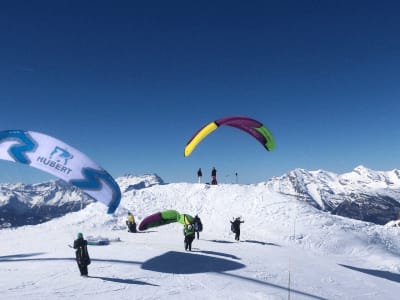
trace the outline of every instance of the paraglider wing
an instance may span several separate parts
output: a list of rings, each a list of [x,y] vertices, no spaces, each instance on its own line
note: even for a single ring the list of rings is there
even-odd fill
[[[275,147],[275,143],[271,132],[260,122],[256,120],[247,117],[241,116],[233,116],[219,119],[208,124],[196,132],[186,145],[184,152],[185,157],[189,156],[198,144],[208,135],[219,127],[224,125],[229,126],[240,129],[256,138],[268,151],[272,151]]]
[[[218,126],[215,122],[211,122],[203,127],[194,134],[187,144],[184,150],[184,155],[185,157],[189,156],[197,145],[209,134],[218,128]]]
[[[193,223],[193,217],[187,214],[181,214],[179,217],[179,223],[183,224],[184,225],[188,225]]]
[[[53,137],[38,132],[17,130],[0,131],[0,159],[3,159],[28,165],[49,173],[81,189],[95,200],[99,201],[108,206],[108,213],[113,213],[119,205],[121,197],[120,189],[118,185],[109,173],[108,173],[87,156],[78,150]]]
[[[171,223],[176,222],[179,220],[179,216],[180,216],[178,212],[174,210],[167,210],[165,211],[156,213],[146,217],[141,221],[138,228],[141,231],[154,227],[156,227]]]

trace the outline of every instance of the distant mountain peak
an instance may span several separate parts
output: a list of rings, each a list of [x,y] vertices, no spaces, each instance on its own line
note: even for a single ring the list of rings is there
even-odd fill
[[[364,166],[360,165],[355,168],[350,173],[338,174],[322,170],[312,171],[307,171],[303,169],[295,169],[280,177],[274,178],[267,182],[270,188],[280,193],[296,197],[298,200],[306,202],[319,209],[343,216],[381,224],[384,224],[391,220],[396,219],[400,211],[400,173],[398,170],[386,171],[375,171]]]

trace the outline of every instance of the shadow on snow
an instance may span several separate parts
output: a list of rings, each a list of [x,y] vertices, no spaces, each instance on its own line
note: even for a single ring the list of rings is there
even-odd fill
[[[42,253],[38,252],[40,253],[35,253],[21,254],[17,254],[5,256],[0,256],[0,261],[14,260],[14,258],[21,258],[35,256],[42,255],[46,253],[40,252]]]
[[[134,280],[130,279],[123,279],[117,278],[111,277],[113,278],[108,277],[90,276],[88,276],[88,278],[101,279],[101,280],[113,282],[127,284],[145,285],[156,286],[160,286],[158,285],[157,285],[141,281]]]
[[[30,258],[28,257],[40,255],[47,253],[32,253],[30,254],[20,254],[0,257],[0,263],[3,262],[21,262],[32,261],[32,262],[36,261],[40,262],[41,261],[76,261],[75,257],[61,258]],[[118,263],[129,264],[135,264],[139,265],[143,262],[112,259],[99,259],[91,258],[91,261],[104,262]]]
[[[239,275],[227,273],[225,272],[241,269],[245,267],[245,265],[231,260],[186,252],[179,252],[171,251],[143,262],[111,259],[90,259],[94,262],[106,262],[141,265],[142,269],[151,271],[174,274],[191,274],[212,272],[238,279],[243,280],[270,287],[289,291],[287,287]],[[46,253],[33,253],[29,254],[19,254],[0,257],[0,263],[5,262],[48,261],[75,261],[75,258],[28,258]],[[382,271],[363,269],[343,265],[341,266],[399,282],[400,282],[400,275]],[[125,284],[136,284],[158,286],[153,284],[129,279],[90,276],[90,278],[95,278]],[[296,294],[319,300],[326,299],[321,297],[304,292],[291,288],[290,292]],[[234,256],[218,252],[208,251],[203,251],[203,253],[208,254],[223,256],[234,258]]]
[[[240,260],[240,258],[234,255],[225,253],[212,251],[200,250],[197,251],[197,248],[192,248],[196,251],[193,252],[199,253],[203,253],[209,255],[213,255],[225,257],[233,259]]]
[[[237,262],[225,259],[196,254],[189,252],[184,253],[171,251],[147,261],[142,264],[142,269],[158,272],[174,274],[191,274],[211,272],[217,273],[221,275],[232,277],[240,280],[244,280],[270,287],[288,291],[288,287],[282,286],[264,281],[243,276],[227,273],[225,272],[244,268],[245,265]],[[311,299],[316,299],[320,300],[327,299],[322,297],[294,289],[290,289],[291,293],[305,296]],[[214,251],[209,254],[216,254]]]
[[[212,272],[221,272],[234,270],[244,268],[245,265],[230,260],[203,255],[196,254],[189,252],[179,252],[171,251],[146,261],[141,265],[142,269],[147,270],[165,273],[176,274],[192,274]],[[211,252],[214,254],[221,255],[221,253]]]
[[[244,243],[242,242],[249,243],[253,243],[262,245],[271,246],[277,246],[281,247],[280,245],[273,243],[264,242],[255,240],[244,240],[240,242]],[[234,241],[220,240],[205,240],[208,241],[217,243],[234,244],[239,243],[238,241]]]
[[[339,264],[340,266],[353,270],[371,275],[382,278],[399,283],[400,281],[400,274],[394,273],[387,271],[377,270],[371,269],[367,269],[350,266],[341,264]]]
[[[237,242],[222,240],[206,240],[209,241],[217,243],[223,243],[230,244],[237,243]]]
[[[281,247],[280,245],[272,243],[264,242],[253,240],[244,240],[243,242],[249,243],[253,243],[263,245],[272,246],[276,246]]]

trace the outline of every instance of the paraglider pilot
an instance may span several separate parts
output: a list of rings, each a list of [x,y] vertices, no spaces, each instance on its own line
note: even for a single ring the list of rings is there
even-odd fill
[[[88,276],[88,266],[91,262],[87,248],[87,240],[84,239],[82,233],[77,233],[77,238],[74,242],[73,248],[76,249],[76,261],[78,265],[81,275],[82,276]]]
[[[128,231],[134,233],[136,233],[137,232],[136,227],[135,219],[131,212],[128,212],[128,214],[127,218],[126,223],[128,227]]]
[[[217,180],[216,175],[217,177],[217,171],[215,167],[213,167],[211,174],[212,179],[211,183],[212,185],[216,185],[217,184]]]
[[[243,223],[244,223],[244,220],[243,222],[239,216],[232,221],[230,221],[231,225],[231,230],[234,234],[235,232],[235,240],[238,241],[240,240],[240,224]]]
[[[192,247],[192,243],[195,237],[195,233],[193,224],[185,224],[184,227],[183,232],[185,237],[184,239],[184,243],[185,249],[187,252],[187,250],[191,251]]]
[[[198,216],[197,214],[193,220],[194,229],[197,236],[197,239],[199,239],[199,232],[201,232],[203,228],[202,227],[202,223],[199,217]]]
[[[198,179],[198,183],[201,183],[202,176],[202,172],[201,168],[199,168],[197,173]]]

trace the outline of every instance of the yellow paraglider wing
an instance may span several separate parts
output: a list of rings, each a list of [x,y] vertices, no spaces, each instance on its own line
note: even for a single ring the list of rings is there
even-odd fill
[[[220,126],[230,126],[241,130],[249,134],[255,138],[258,142],[262,144],[266,150],[271,151],[275,148],[275,142],[271,132],[260,122],[256,120],[247,117],[241,116],[233,116],[229,117],[225,117],[214,121],[206,125],[196,132],[186,145],[184,152],[185,157],[189,156],[198,144],[208,135],[215,130]]]
[[[189,156],[197,145],[209,134],[218,128],[218,125],[214,122],[212,122],[203,127],[197,132],[194,135],[189,141],[186,146],[184,150],[184,155],[185,157]]]

